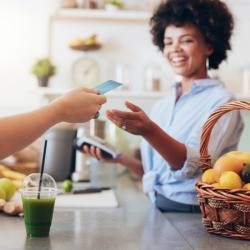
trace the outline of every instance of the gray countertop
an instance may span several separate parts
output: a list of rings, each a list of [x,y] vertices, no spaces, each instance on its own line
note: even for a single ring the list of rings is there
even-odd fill
[[[219,236],[209,234],[203,228],[200,214],[177,214],[173,213],[165,214],[160,213],[151,203],[146,196],[139,191],[131,180],[125,176],[119,178],[117,184],[115,191],[119,204],[119,208],[100,208],[96,209],[76,208],[55,208],[51,230],[49,237],[33,238],[27,238],[23,218],[17,217],[9,217],[0,213],[0,249],[8,250],[21,249],[29,249],[34,250],[39,249],[66,250],[88,249],[99,250],[129,250],[172,249],[176,250],[181,249],[226,249],[250,249],[250,242],[230,239]]]

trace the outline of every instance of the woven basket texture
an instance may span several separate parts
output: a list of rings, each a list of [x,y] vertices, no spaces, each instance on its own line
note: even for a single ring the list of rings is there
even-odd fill
[[[225,189],[214,187],[211,185],[198,181],[195,187],[202,214],[202,222],[208,232],[231,238],[250,240],[250,190],[242,189]],[[210,155],[208,153],[208,145],[211,133],[214,126],[220,117],[233,110],[250,110],[250,102],[244,101],[234,101],[221,106],[210,115],[203,127],[201,138],[200,153],[200,166],[204,171],[210,168],[212,168]]]

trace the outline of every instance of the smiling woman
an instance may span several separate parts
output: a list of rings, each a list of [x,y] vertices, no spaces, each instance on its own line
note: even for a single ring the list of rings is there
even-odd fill
[[[188,92],[194,80],[197,79],[208,78],[206,63],[207,58],[214,52],[213,48],[210,44],[206,43],[203,35],[197,27],[193,25],[186,24],[180,27],[176,27],[175,25],[170,25],[166,27],[164,35],[164,46],[163,53],[169,62],[175,73],[183,77],[182,82],[183,89],[182,94]]]
[[[126,107],[131,111],[110,110],[106,112],[107,118],[120,128],[129,133],[142,136],[141,153],[142,161],[123,155],[115,161],[124,165],[142,177],[143,186],[144,190],[159,209],[164,212],[199,212],[199,207],[194,187],[201,174],[199,166],[199,151],[201,131],[203,125],[211,112],[221,105],[235,99],[234,95],[226,88],[222,82],[209,76],[208,72],[210,68],[217,69],[222,61],[227,58],[227,51],[231,49],[230,40],[234,24],[233,17],[226,4],[219,0],[168,0],[161,3],[155,11],[151,19],[151,31],[154,43],[161,51],[175,73],[181,76],[181,80],[173,83],[173,92],[168,94],[154,105],[149,118],[142,109],[130,102],[126,102]],[[214,129],[209,149],[209,154],[214,162],[221,155],[236,148],[242,131],[243,125],[241,114],[237,111],[229,114],[219,121]],[[92,147],[84,147],[84,152],[103,161],[107,161],[99,149]]]

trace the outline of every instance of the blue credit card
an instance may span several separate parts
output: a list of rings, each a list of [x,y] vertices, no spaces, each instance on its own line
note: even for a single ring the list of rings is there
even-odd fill
[[[97,89],[99,90],[99,94],[101,95],[106,93],[113,89],[118,87],[122,85],[121,83],[111,80],[109,80],[105,82],[98,85],[94,87],[93,88],[93,89]]]

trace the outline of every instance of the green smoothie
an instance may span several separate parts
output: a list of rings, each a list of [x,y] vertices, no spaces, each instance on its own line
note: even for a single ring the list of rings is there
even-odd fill
[[[24,217],[27,235],[27,236],[31,237],[44,236],[48,236],[49,234],[53,214],[55,199],[55,197],[51,198],[43,198],[39,199],[35,198],[28,198],[22,197],[23,207]]]

